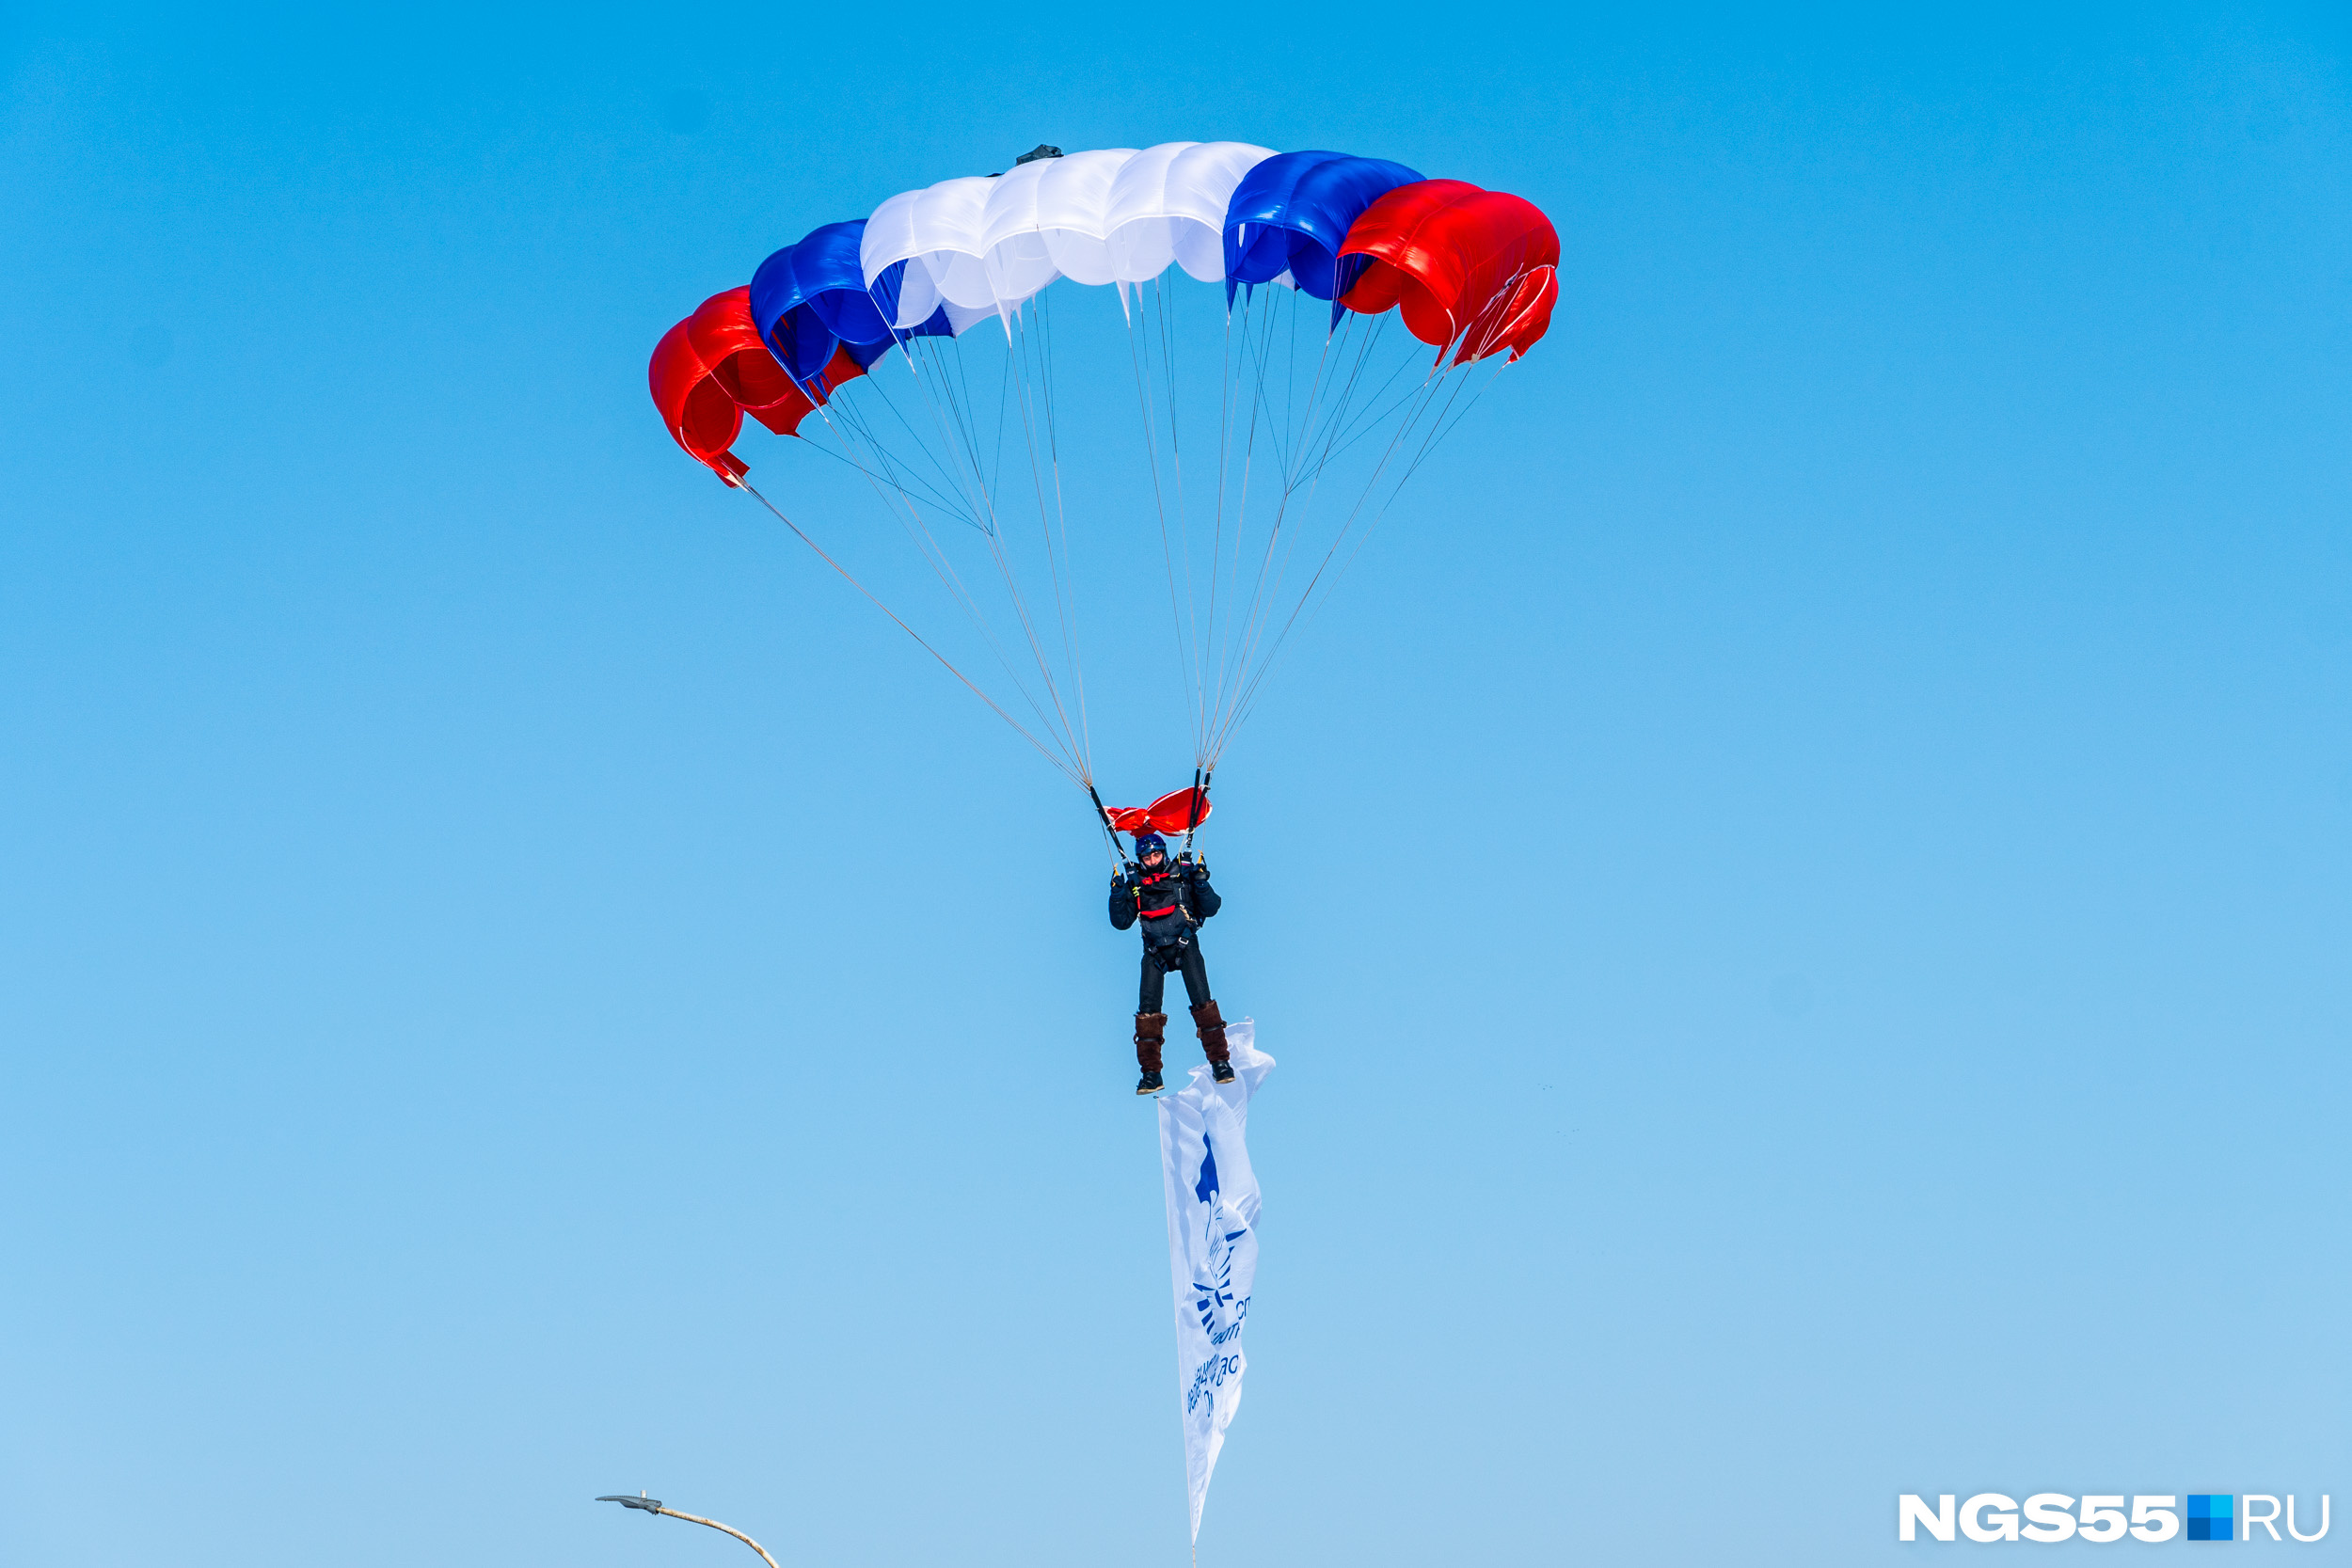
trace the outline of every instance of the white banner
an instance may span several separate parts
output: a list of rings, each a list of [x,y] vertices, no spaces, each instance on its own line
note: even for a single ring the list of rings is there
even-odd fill
[[[1218,1085],[1206,1066],[1195,1068],[1189,1085],[1159,1099],[1159,1122],[1177,1334],[1179,1385],[1193,1539],[1197,1539],[1210,1479],[1241,1395],[1246,1362],[1241,1340],[1254,1281],[1260,1195],[1245,1145],[1248,1103],[1275,1062],[1254,1047],[1254,1022],[1245,1020],[1227,1026],[1235,1083]]]

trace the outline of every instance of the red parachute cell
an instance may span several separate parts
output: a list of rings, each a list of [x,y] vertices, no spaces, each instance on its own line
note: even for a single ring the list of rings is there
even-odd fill
[[[1340,303],[1359,313],[1377,314],[1395,306],[1412,335],[1435,346],[1457,345],[1453,360],[1461,364],[1507,349],[1515,360],[1545,334],[1557,295],[1558,237],[1543,213],[1523,198],[1456,181],[1432,180],[1396,187],[1376,198],[1352,225],[1339,254],[1365,257],[1369,263]]]
[[[748,467],[729,451],[741,426],[741,409],[713,377],[709,367],[692,346],[689,334],[690,321],[682,321],[666,332],[654,350],[648,372],[652,398],[674,439],[691,455],[707,466],[726,483],[734,485]]]
[[[1111,826],[1118,832],[1131,834],[1149,830],[1167,834],[1182,834],[1208,819],[1215,807],[1203,791],[1186,788],[1164,796],[1144,807],[1109,809]]]
[[[725,391],[748,413],[779,435],[793,435],[815,404],[792,380],[760,339],[750,312],[748,286],[712,296],[689,320],[689,336]],[[836,353],[825,371],[826,396],[849,380],[865,373],[865,369],[844,353]]]
[[[791,380],[760,340],[751,319],[747,286],[713,295],[692,315],[671,329],[657,346],[648,372],[653,399],[676,442],[731,486],[748,468],[730,450],[747,411],[778,435],[792,435],[817,404]],[[865,372],[844,350],[827,366],[826,378],[833,388]]]

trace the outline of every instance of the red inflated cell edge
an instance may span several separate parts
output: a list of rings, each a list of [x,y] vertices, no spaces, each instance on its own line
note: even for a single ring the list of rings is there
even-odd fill
[[[712,295],[687,321],[689,339],[723,391],[737,404],[777,434],[791,435],[813,406],[762,343],[750,316],[748,286]]]
[[[689,334],[691,320],[680,322],[666,332],[652,354],[648,373],[651,395],[676,444],[732,486],[748,469],[729,450],[741,428],[741,409],[713,377],[709,366],[695,350]]]
[[[1432,180],[1396,187],[1375,199],[1352,225],[1339,255],[1363,257],[1369,264],[1339,302],[1351,310],[1373,315],[1395,307],[1413,336],[1440,349],[1454,344],[1457,364],[1506,350],[1515,360],[1545,334],[1557,295],[1558,237],[1541,210],[1520,198],[1455,181]]]
[[[792,381],[760,340],[749,312],[749,289],[744,286],[711,296],[693,314],[672,328],[658,344],[648,370],[653,400],[675,441],[731,485],[748,469],[730,451],[747,412],[775,434],[791,436],[823,398],[813,399]],[[827,365],[827,393],[866,372],[844,349]]]
[[[750,312],[748,286],[711,296],[689,320],[689,336],[723,388],[745,411],[779,435],[793,435],[808,413],[846,382],[866,372],[845,350],[837,351],[825,369],[823,393],[813,400],[799,388],[761,341]]]

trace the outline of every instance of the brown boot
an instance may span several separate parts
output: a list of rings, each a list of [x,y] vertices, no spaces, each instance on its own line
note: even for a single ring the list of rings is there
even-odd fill
[[[1136,1015],[1135,1041],[1137,1060],[1143,1075],[1136,1093],[1145,1094],[1154,1092],[1161,1086],[1162,1054],[1167,1016],[1163,1013],[1139,1013]]]
[[[1231,1060],[1226,1037],[1226,1027],[1216,1001],[1213,1000],[1192,1006],[1190,1010],[1207,1060],[1222,1069]],[[1230,1071],[1220,1071],[1214,1075],[1218,1082],[1231,1081]]]

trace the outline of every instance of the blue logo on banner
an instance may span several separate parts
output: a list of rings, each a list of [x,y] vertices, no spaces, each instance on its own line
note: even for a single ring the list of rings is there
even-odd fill
[[[1228,1212],[1223,1207],[1212,1141],[1204,1133],[1202,1164],[1193,1192],[1208,1212],[1200,1219],[1203,1228],[1203,1252],[1209,1278],[1194,1280],[1195,1308],[1213,1345],[1222,1346],[1238,1334],[1248,1305],[1247,1297],[1237,1302],[1232,1289],[1232,1243],[1248,1233],[1246,1227],[1226,1229]]]

